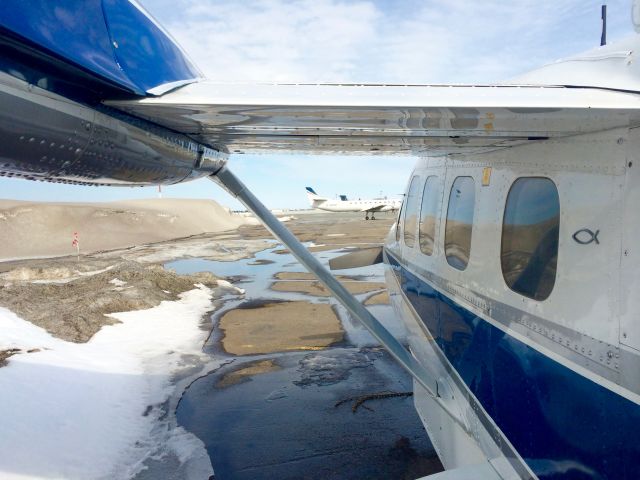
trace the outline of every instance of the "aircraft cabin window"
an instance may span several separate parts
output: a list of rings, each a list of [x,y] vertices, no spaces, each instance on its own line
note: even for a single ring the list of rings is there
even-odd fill
[[[501,264],[503,276],[510,289],[527,297],[537,300],[545,300],[550,294],[555,284],[558,248],[560,208],[558,191],[553,181],[547,178],[535,177],[524,177],[516,180],[511,187],[506,202],[502,232],[501,255]]]
[[[475,183],[472,177],[456,177],[451,189],[447,212],[447,218],[445,230],[445,254],[448,264],[459,270],[465,270],[469,260],[471,248],[472,231],[475,203]]]
[[[404,241],[407,247],[413,247],[415,243],[418,210],[420,183],[418,176],[414,176],[410,184],[410,186],[405,203],[406,203],[404,222]]]
[[[420,214],[419,235],[419,242],[422,253],[429,255],[433,255],[435,236],[435,231],[438,214],[438,206],[440,194],[440,190],[438,187],[438,178],[435,176],[428,176],[423,192]]]

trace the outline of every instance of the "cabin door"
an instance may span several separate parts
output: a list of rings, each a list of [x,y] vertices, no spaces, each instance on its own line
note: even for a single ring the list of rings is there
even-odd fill
[[[640,154],[638,150],[640,146],[640,129],[632,129],[627,144],[627,154],[626,171],[624,181],[624,205],[622,211],[622,218],[623,234],[620,257],[621,274],[620,279],[620,343],[640,351]]]

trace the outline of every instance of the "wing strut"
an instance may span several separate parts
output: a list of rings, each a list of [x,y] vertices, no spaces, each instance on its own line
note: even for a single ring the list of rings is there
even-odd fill
[[[299,241],[253,194],[225,165],[216,174],[208,177],[244,204],[247,209],[255,214],[272,234],[288,248],[301,264],[317,277],[320,282],[330,291],[352,316],[358,319],[369,331],[427,392],[431,396],[455,419],[458,418],[441,399],[435,393],[429,381],[431,375],[389,331],[315,258]]]

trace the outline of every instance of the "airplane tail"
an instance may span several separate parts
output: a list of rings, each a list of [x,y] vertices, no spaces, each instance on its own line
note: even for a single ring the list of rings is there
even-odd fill
[[[306,187],[307,195],[308,198],[312,208],[317,208],[318,206],[319,205],[327,200],[327,198],[323,197],[321,197],[316,193],[312,187]]]

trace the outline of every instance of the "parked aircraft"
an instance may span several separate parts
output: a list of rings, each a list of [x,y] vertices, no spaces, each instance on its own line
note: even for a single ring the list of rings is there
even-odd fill
[[[375,213],[378,212],[398,211],[402,203],[401,199],[386,199],[388,198],[348,200],[346,195],[340,195],[340,200],[332,200],[318,195],[312,187],[306,187],[306,192],[312,208],[333,212],[365,212],[365,220],[369,220],[369,214],[371,214],[371,219],[375,220]]]
[[[640,37],[635,36],[543,67],[505,85],[225,85],[205,81],[179,48],[134,0],[39,2],[4,0],[0,17],[0,38],[3,48],[0,77],[0,175],[57,182],[108,185],[169,184],[207,176],[242,201],[389,351],[415,379],[415,405],[447,471],[434,477],[440,479],[636,479],[640,469],[640,256],[635,249],[640,235],[640,83]],[[404,205],[382,251],[363,251],[334,262],[334,266],[365,264],[384,258],[392,303],[407,326],[410,351],[401,344],[273,216],[227,166],[227,154],[269,151],[412,154],[420,157],[408,183]],[[640,31],[640,7],[633,10],[636,31]],[[76,18],[82,11],[82,22],[59,22],[59,18]]]

